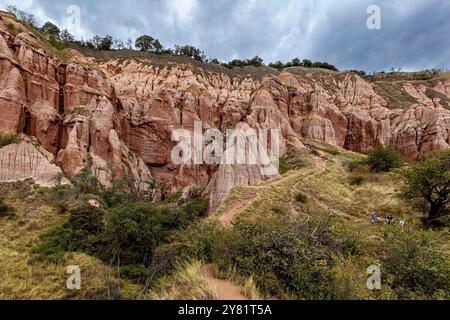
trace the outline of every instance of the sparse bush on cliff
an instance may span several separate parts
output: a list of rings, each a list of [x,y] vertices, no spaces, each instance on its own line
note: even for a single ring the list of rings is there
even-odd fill
[[[291,61],[286,63],[279,61],[278,61],[274,63],[270,63],[269,66],[270,67],[280,70],[291,67],[296,67],[315,68],[319,68],[326,69],[334,71],[339,71],[335,66],[330,64],[326,62],[312,62],[311,60],[307,59],[301,60],[297,58],[296,58]]]
[[[224,66],[230,69],[237,67],[241,68],[244,67],[252,66],[253,67],[259,67],[263,66],[263,59],[262,59],[258,56],[253,57],[255,58],[243,60],[237,59],[231,61],[227,63],[221,64]]]
[[[182,46],[176,45],[175,48],[174,52],[176,55],[180,55],[188,57],[198,61],[204,62],[203,61],[207,59],[203,51],[199,49],[189,45],[186,45]]]
[[[9,134],[5,134],[7,135],[0,135],[0,148],[1,148],[8,145],[13,144],[18,142],[18,138],[17,135]]]

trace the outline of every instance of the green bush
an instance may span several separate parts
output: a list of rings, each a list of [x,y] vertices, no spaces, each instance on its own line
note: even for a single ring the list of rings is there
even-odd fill
[[[412,227],[405,230],[395,227],[388,230],[385,236],[385,256],[382,260],[382,271],[386,276],[387,282],[399,299],[450,299],[450,260],[448,254],[441,251],[434,241],[432,231],[420,230],[414,230]]]
[[[295,200],[300,203],[303,203],[304,204],[308,202],[308,198],[307,195],[303,194],[302,192],[298,192],[295,196]]]
[[[173,232],[186,227],[197,220],[200,216],[204,215],[207,203],[207,199],[200,197],[188,201],[179,208],[173,208],[157,207],[154,203],[145,202],[129,203],[112,208],[109,212],[106,219],[106,230],[104,240],[111,245],[105,252],[111,257],[115,255],[120,256],[121,263],[125,265],[142,264],[148,264],[151,260],[155,249],[160,245],[166,242],[167,237]]]
[[[18,138],[17,135],[9,134],[5,135],[0,135],[0,148],[2,148],[8,145],[13,144],[18,142]]]
[[[359,186],[363,184],[365,182],[366,178],[364,176],[360,175],[351,175],[349,179],[350,184],[353,185]]]
[[[386,147],[379,147],[368,153],[367,157],[364,162],[370,167],[371,171],[376,172],[388,172],[395,168],[399,168],[403,163],[402,157],[400,155],[392,146]]]
[[[352,160],[344,163],[344,165],[350,172],[354,172],[359,170],[364,164],[363,161],[357,160]]]
[[[101,190],[101,185],[98,180],[96,176],[92,172],[92,171],[88,169],[84,169],[84,170],[74,177],[70,179],[72,183],[78,196],[85,194],[89,194],[98,195]]]
[[[4,217],[11,216],[14,214],[14,209],[5,203],[4,199],[0,196],[0,217]]]
[[[49,35],[48,38],[49,43],[55,48],[58,50],[63,50],[65,47],[63,42],[59,40],[56,36],[52,35]]]
[[[38,254],[41,258],[56,262],[62,260],[65,252],[84,252],[94,254],[98,249],[98,245],[102,235],[104,228],[103,220],[104,216],[103,210],[87,205],[82,205],[71,208],[68,221],[64,224],[53,228],[43,235],[39,244],[35,247],[34,252]]]
[[[225,232],[217,242],[214,259],[222,271],[234,269],[243,277],[253,277],[258,287],[265,295],[270,296],[304,299],[329,299],[336,298],[334,289],[338,281],[333,272],[334,264],[339,254],[346,254],[342,249],[347,239],[338,239],[333,233],[329,221],[304,223],[304,221],[293,221],[288,217],[266,217],[254,221],[239,218],[233,228]]]
[[[71,112],[73,114],[86,115],[90,114],[90,110],[88,108],[84,107],[78,107],[74,108]]]
[[[195,223],[184,229],[181,229],[174,232],[169,236],[166,243],[157,248],[154,258],[156,262],[167,258],[169,267],[165,272],[172,270],[177,265],[184,262],[197,260],[200,261],[212,261],[214,248],[223,231],[217,220],[206,219]]]

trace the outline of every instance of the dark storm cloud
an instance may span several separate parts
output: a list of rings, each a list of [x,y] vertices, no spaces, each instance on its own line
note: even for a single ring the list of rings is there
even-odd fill
[[[448,16],[450,9],[450,1],[446,0],[386,0],[382,1],[366,0],[353,1],[347,0],[334,1],[330,0],[149,0],[120,1],[62,0],[58,1],[38,0],[15,1],[11,0],[0,0],[0,6],[15,4],[20,8],[35,14],[42,23],[49,19],[61,26],[66,25],[67,9],[70,5],[78,5],[81,10],[81,30],[77,32],[79,37],[90,38],[94,34],[108,34],[121,39],[134,38],[145,33],[153,35],[170,47],[176,44],[191,44],[203,49],[207,55],[225,61],[235,58],[246,58],[260,55],[266,62],[279,60],[286,61],[295,57],[326,61],[344,69],[351,68],[369,71],[387,70],[392,67],[413,70],[428,68],[450,68],[450,20]],[[366,23],[368,16],[367,7],[373,4],[381,8],[381,30],[368,30]]]

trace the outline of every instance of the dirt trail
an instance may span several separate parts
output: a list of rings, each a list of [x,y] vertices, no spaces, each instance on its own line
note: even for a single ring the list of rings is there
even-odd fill
[[[214,267],[214,264],[206,264],[201,267],[201,273],[208,283],[214,288],[218,295],[218,300],[249,300],[241,293],[241,289],[237,286],[228,281],[220,279],[214,277],[212,271]]]
[[[260,192],[283,183],[289,179],[295,181],[294,184],[295,187],[304,180],[314,175],[319,174],[326,170],[326,162],[321,159],[317,159],[315,166],[315,169],[308,172],[294,172],[283,177],[280,177],[269,182],[259,185],[245,186],[237,201],[234,202],[227,211],[219,216],[219,223],[225,228],[229,228],[232,226],[232,222],[236,215],[244,211],[257,200],[260,195]],[[289,192],[291,209],[294,213],[296,211],[292,204],[293,195],[292,193],[296,188],[291,188]]]
[[[231,228],[233,219],[240,213],[243,212],[258,199],[263,191],[283,183],[288,179],[293,180],[295,186],[310,177],[326,170],[326,162],[322,160],[321,161],[317,161],[315,170],[311,170],[311,172],[295,172],[263,184],[261,185],[245,186],[239,197],[239,199],[231,204],[229,209],[224,213],[219,216],[219,223],[225,228]],[[215,289],[218,295],[218,300],[250,300],[242,294],[239,287],[228,281],[217,278],[213,276],[213,272],[214,264],[206,264],[201,267],[201,273],[212,287]],[[292,193],[295,188],[291,188],[289,192],[291,209],[295,211],[292,204]]]

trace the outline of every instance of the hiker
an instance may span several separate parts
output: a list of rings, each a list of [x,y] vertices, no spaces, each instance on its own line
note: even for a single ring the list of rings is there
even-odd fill
[[[378,217],[377,219],[379,224],[383,224],[384,223],[384,219],[382,217]]]
[[[388,225],[392,225],[393,223],[394,217],[391,215],[390,214],[387,218],[387,223]]]
[[[376,211],[374,210],[371,214],[371,221],[373,225],[375,223],[377,219],[376,215]]]
[[[399,220],[399,224],[402,229],[405,225],[405,221],[403,218]]]

